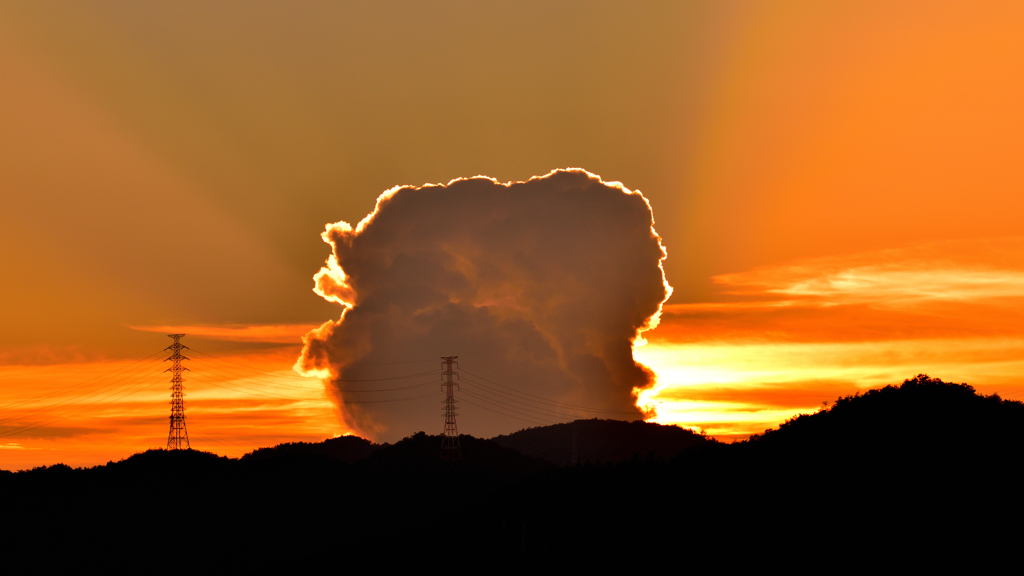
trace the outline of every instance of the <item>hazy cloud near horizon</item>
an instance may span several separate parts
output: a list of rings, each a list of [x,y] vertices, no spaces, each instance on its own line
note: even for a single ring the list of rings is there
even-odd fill
[[[441,356],[457,355],[461,366],[459,431],[480,436],[495,435],[540,422],[599,416],[629,419],[642,416],[634,405],[633,388],[650,386],[653,375],[632,358],[632,340],[653,321],[670,292],[660,265],[666,254],[655,231],[652,210],[642,195],[580,170],[569,170],[506,185],[484,177],[457,180],[448,184],[396,188],[383,193],[374,212],[354,229],[344,221],[328,226],[323,238],[333,246],[333,256],[316,278],[317,293],[351,308],[339,319],[309,333],[300,365],[307,369],[331,370],[331,390],[347,426],[355,432],[388,442],[422,429],[437,434],[442,428],[439,365]],[[428,376],[394,381],[368,381],[429,371]]]

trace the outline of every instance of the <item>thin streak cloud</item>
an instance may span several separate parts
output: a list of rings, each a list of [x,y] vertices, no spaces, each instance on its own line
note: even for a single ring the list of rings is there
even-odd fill
[[[795,262],[715,277],[726,293],[742,301],[674,305],[665,307],[660,328],[647,334],[648,345],[637,349],[636,357],[658,373],[658,384],[640,396],[657,409],[659,422],[699,427],[725,438],[740,438],[778,424],[781,419],[820,408],[821,403],[868,388],[894,384],[921,372],[949,380],[968,381],[982,390],[1012,397],[1024,395],[1018,376],[1024,368],[1024,243],[1018,238],[1001,238],[922,245],[909,248]]]
[[[130,326],[134,330],[167,334],[178,333],[198,337],[236,342],[276,343],[289,344],[296,344],[301,342],[302,337],[317,325],[303,324],[286,324],[284,325],[233,325],[223,326],[187,325]]]

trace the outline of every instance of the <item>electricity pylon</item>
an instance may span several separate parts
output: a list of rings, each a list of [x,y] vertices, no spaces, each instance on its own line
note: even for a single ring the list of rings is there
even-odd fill
[[[457,369],[456,356],[442,357],[443,377],[444,381],[442,385],[446,392],[445,405],[445,422],[442,440],[441,460],[462,460],[461,450],[456,422],[456,403],[453,388],[458,386],[452,379],[453,375],[458,378],[458,373],[453,371],[453,363]]]
[[[181,371],[189,371],[181,365],[181,360],[188,360],[180,351],[189,349],[180,343],[180,339],[186,334],[168,334],[175,342],[165,350],[172,350],[171,356],[164,361],[172,360],[172,367],[165,371],[172,372],[170,428],[167,443],[167,450],[189,449],[190,447],[185,422],[183,392],[183,380],[181,376]]]

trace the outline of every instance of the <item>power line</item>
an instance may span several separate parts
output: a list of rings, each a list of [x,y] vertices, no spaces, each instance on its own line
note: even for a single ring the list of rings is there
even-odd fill
[[[97,399],[92,402],[82,405],[77,406],[48,420],[39,421],[21,426],[17,428],[0,433],[0,437],[5,437],[19,435],[32,430],[63,420],[72,415],[84,411],[93,409],[89,407],[96,407],[110,404],[141,391],[147,389],[160,382],[163,378],[156,378],[160,374],[155,374],[150,377],[153,381],[140,388],[133,390],[112,390],[107,396]],[[118,392],[125,392],[120,396],[111,399],[109,398]],[[108,400],[101,404],[97,404],[103,400]]]
[[[237,372],[259,374],[271,374],[267,371],[255,369],[250,366],[237,363],[222,357],[212,355],[200,350],[193,348],[191,352],[208,358],[210,362],[230,366],[224,370],[232,369]],[[280,372],[271,373],[278,377],[305,381],[309,381],[310,377],[300,375],[292,373],[284,373]]]
[[[485,396],[479,395],[467,389],[462,392],[467,395],[478,400],[494,406],[500,407],[501,409],[509,411],[528,417],[541,420],[547,423],[554,423],[557,421],[573,419],[572,417],[558,414],[547,414],[526,408],[510,405],[499,400]],[[557,420],[556,421],[550,420],[553,415]]]
[[[466,382],[470,384],[480,393],[496,396],[496,400],[504,404],[510,403],[538,413],[542,413],[564,419],[574,419],[587,412],[584,408],[567,408],[557,403],[551,402],[545,402],[521,398],[495,389],[471,379],[467,377]],[[623,414],[620,412],[594,410],[606,414]]]
[[[368,382],[385,381],[403,379],[421,376],[429,374],[436,374],[436,369],[428,371],[383,378],[364,378],[360,379],[354,378],[332,378],[331,381],[342,382]],[[200,354],[220,363],[234,366],[248,372],[264,374],[266,372],[251,369],[250,367],[233,362],[229,360],[211,355],[195,349],[190,350],[195,354]],[[284,377],[308,381],[310,378],[306,376],[294,375],[279,375]],[[359,363],[352,365],[357,367],[364,365]],[[350,365],[349,369],[353,368]]]
[[[549,387],[545,386],[532,385],[521,381],[511,377],[503,371],[478,363],[470,362],[470,369],[480,372],[487,372],[491,378],[498,378],[500,374],[501,380],[507,384],[514,384],[519,389],[536,391],[541,394],[545,392],[549,391]],[[581,397],[601,401],[606,400],[606,396],[588,393],[585,389],[577,392],[576,394]],[[474,374],[481,378],[485,377],[480,374]],[[462,369],[467,373],[471,373],[467,369]],[[527,392],[522,393],[527,394]]]
[[[382,403],[398,402],[412,400],[437,397],[441,394],[434,393],[411,397],[403,398],[376,400],[354,401],[345,401],[344,404],[359,404]]]
[[[213,369],[218,370],[236,380],[241,380],[255,382],[275,388],[303,391],[311,390],[308,386],[296,386],[283,383],[276,383],[246,375],[242,372],[214,364],[212,360],[206,360],[211,363],[205,372],[213,374]],[[277,373],[265,371],[254,372],[263,376],[276,377]],[[305,383],[312,383],[311,378],[301,377]],[[199,361],[199,366],[204,366],[203,361]]]
[[[518,420],[537,425],[543,425],[553,423],[548,421],[538,421],[533,419],[514,416],[501,411],[477,404],[463,398],[462,402],[472,405],[490,412],[498,414]]]
[[[150,359],[162,353],[161,350],[143,358],[135,361],[128,365],[117,368],[111,371],[65,387],[45,393],[35,397],[16,402],[0,407],[0,410],[5,410],[29,403],[35,402],[43,398],[56,395],[71,390],[82,388],[87,384],[98,379],[103,379],[116,374],[127,371],[137,364]],[[6,419],[0,419],[1,422]]]
[[[248,390],[253,389],[241,384],[259,383],[261,388],[268,387],[283,390],[292,390],[306,392],[313,391],[309,386],[301,387],[280,383],[276,383],[242,374],[238,371],[216,366],[215,368],[228,375],[237,382],[242,382],[236,385]],[[397,387],[373,389],[345,389],[341,391],[356,393],[381,392],[409,389],[435,384],[430,382]],[[342,382],[352,382],[391,381],[438,373],[435,371],[430,371],[387,378],[359,380],[342,380]],[[276,373],[265,371],[252,372],[274,377]],[[299,377],[308,383],[312,380],[307,377]],[[214,374],[213,370],[206,370],[207,373]]]
[[[438,383],[434,381],[432,382],[428,382],[406,386],[392,388],[374,389],[365,389],[357,390],[345,388],[341,392],[348,393],[381,392],[402,390],[435,385]]]
[[[94,397],[115,390],[124,386],[121,382],[127,378],[133,378],[138,377],[139,372],[135,372],[128,374],[123,374],[109,383],[102,386],[99,389],[93,390],[88,393],[75,396],[58,401],[45,406],[39,407],[17,415],[0,419],[0,423],[6,422],[15,419],[22,419],[33,414],[44,413],[66,405],[70,403]]]
[[[467,370],[463,369],[463,371],[492,384],[511,391],[515,394],[523,396],[529,396],[544,402],[555,406],[575,409],[588,412],[592,412],[624,415],[625,414],[635,414],[634,412],[628,411],[619,411],[583,406],[552,400],[541,396],[519,391],[513,388],[509,387]],[[487,386],[478,382],[476,383],[482,386]]]
[[[192,372],[192,379],[207,385],[226,390],[276,400],[286,400],[294,402],[303,402],[318,399],[308,397],[304,398],[293,396],[287,396],[268,391],[258,390],[238,383],[230,384],[224,382],[218,383],[204,376],[200,376],[198,372]],[[425,395],[399,398],[375,400],[344,400],[345,404],[380,403],[403,401],[438,396],[435,393]],[[436,382],[429,382],[399,389],[409,389],[429,385],[436,385]],[[343,393],[348,391],[343,389]]]
[[[475,390],[479,393],[496,395],[498,398],[488,398],[493,401],[502,405],[510,408],[514,405],[520,407],[519,409],[524,410],[539,415],[545,415],[555,417],[561,419],[573,419],[578,417],[578,414],[570,414],[556,411],[546,408],[522,402],[515,399],[490,390],[467,387]],[[467,377],[467,382],[474,384],[479,384],[471,381]]]
[[[196,372],[192,373],[192,379],[219,388],[236,392],[246,393],[255,396],[261,396],[266,398],[287,400],[294,401],[305,401],[313,399],[311,398],[299,398],[295,396],[287,396],[268,391],[263,391],[248,387],[238,383],[230,384],[223,383],[219,384],[212,380],[210,380]]]

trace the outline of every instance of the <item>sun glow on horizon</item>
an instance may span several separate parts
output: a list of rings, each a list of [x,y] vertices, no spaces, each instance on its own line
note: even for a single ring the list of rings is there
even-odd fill
[[[800,413],[812,412],[839,397],[898,382],[920,373],[973,385],[981,391],[1024,398],[1024,289],[1024,242],[1017,237],[889,250],[840,258],[810,260],[715,277],[728,293],[756,301],[667,305],[662,328],[649,333],[647,346],[634,348],[634,358],[657,373],[657,385],[638,394],[637,405],[654,407],[658,413],[651,421],[703,429],[712,436],[735,439],[758,433]]]

